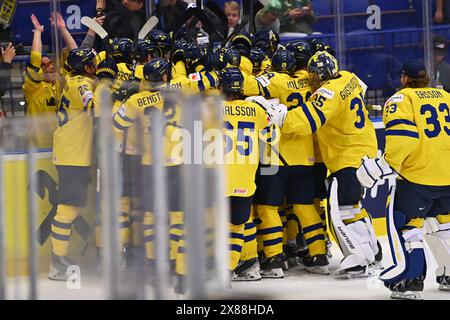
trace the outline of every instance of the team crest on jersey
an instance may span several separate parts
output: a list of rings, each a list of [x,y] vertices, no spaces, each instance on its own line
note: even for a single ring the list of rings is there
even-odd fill
[[[333,98],[335,93],[331,90],[326,88],[320,88],[316,91],[316,95],[317,93],[322,95],[323,96],[328,99],[332,99]]]
[[[235,190],[234,188],[233,194],[241,194],[239,195],[247,194],[247,189],[241,188],[236,188]]]
[[[201,75],[197,72],[195,73],[193,73],[189,74],[189,78],[191,81],[195,81],[197,82],[201,80]]]

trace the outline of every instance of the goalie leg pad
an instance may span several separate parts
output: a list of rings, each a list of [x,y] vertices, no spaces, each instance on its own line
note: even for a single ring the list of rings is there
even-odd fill
[[[370,245],[370,233],[367,228],[365,221],[362,219],[352,220],[359,215],[360,208],[355,208],[352,206],[339,206],[338,197],[338,182],[337,178],[333,178],[330,188],[330,211],[330,223],[340,248],[343,253],[344,257],[339,268],[336,272],[336,276],[344,273],[348,270],[357,267],[365,267],[372,263],[375,259],[374,254]],[[343,222],[343,218],[350,223],[346,224]]]
[[[425,239],[431,251],[439,266],[436,271],[436,280],[439,284],[439,290],[450,290],[450,223],[439,223],[438,218],[431,217],[426,219],[426,232]]]
[[[388,268],[380,274],[380,279],[389,287],[404,280],[419,279],[424,279],[426,272],[426,263],[423,245],[423,236],[421,228],[415,227],[413,223],[422,219],[413,219],[406,224],[406,216],[403,212],[395,210],[388,218],[388,233],[392,257],[395,264]],[[395,225],[389,225],[392,218]]]

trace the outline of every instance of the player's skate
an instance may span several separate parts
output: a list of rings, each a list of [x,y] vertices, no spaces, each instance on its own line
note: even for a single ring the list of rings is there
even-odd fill
[[[299,254],[303,254],[300,252],[304,249],[303,248],[296,244],[287,244],[284,248],[285,256],[286,254],[287,260],[288,268],[294,268],[299,266],[299,263],[298,258]]]
[[[283,259],[282,254],[278,254],[278,255],[268,258],[267,258],[260,263],[260,274],[262,278],[273,278],[277,279],[284,278],[284,273],[282,269]]]
[[[416,279],[405,279],[398,282],[387,285],[391,292],[391,299],[414,300],[423,300],[423,299],[420,293],[424,287],[423,278],[418,278]]]
[[[381,244],[377,240],[378,252],[375,256],[375,261],[369,267],[375,270],[383,270],[384,268],[383,264],[382,263],[383,254]]]
[[[327,275],[331,274],[328,268],[329,263],[326,255],[324,254],[319,254],[312,257],[311,256],[307,256],[301,259],[301,263],[303,267],[303,269],[311,273],[326,275]]]
[[[127,243],[122,246],[121,257],[121,270],[124,271],[128,270],[132,267],[133,263],[133,257],[132,246],[129,244]]]
[[[58,256],[52,253],[51,257],[50,270],[48,274],[48,278],[51,280],[62,281],[67,281],[69,274],[67,269],[71,266],[75,264],[65,256]]]
[[[376,269],[371,266],[375,261],[369,264],[366,257],[360,254],[351,254],[342,260],[339,268],[335,271],[334,276],[340,279],[349,279],[365,277],[373,276],[377,274]]]
[[[436,280],[439,285],[439,290],[446,291],[450,291],[450,274],[449,276],[450,269],[449,271],[447,267],[442,267],[441,265],[436,271]]]
[[[234,272],[232,276],[232,281],[238,281],[236,282],[245,281],[256,281],[261,280],[261,276],[259,270],[259,263],[257,258],[255,258],[245,261],[240,261]]]

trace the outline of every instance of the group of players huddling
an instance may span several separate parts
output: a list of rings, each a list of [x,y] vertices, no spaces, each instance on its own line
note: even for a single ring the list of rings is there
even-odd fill
[[[263,174],[264,163],[241,161],[225,164],[227,181],[226,194],[230,204],[230,269],[233,281],[252,281],[264,278],[283,278],[287,268],[299,266],[313,273],[328,274],[330,240],[327,235],[327,222],[321,201],[327,198],[326,178],[338,184],[337,199],[332,203],[335,214],[329,219],[330,230],[344,256],[334,276],[348,278],[366,276],[381,268],[382,253],[368,213],[361,205],[363,187],[370,188],[382,180],[398,176],[394,204],[390,211],[396,226],[389,229],[394,266],[383,271],[380,277],[397,298],[416,298],[423,287],[426,271],[423,229],[425,223],[427,240],[438,263],[437,281],[441,290],[450,290],[450,172],[447,161],[450,157],[450,96],[445,91],[427,87],[429,80],[423,63],[415,61],[404,63],[401,76],[402,89],[387,101],[384,110],[386,148],[384,156],[377,156],[377,139],[364,102],[366,86],[354,73],[339,69],[333,49],[316,39],[291,41],[284,46],[280,45],[278,35],[271,31],[262,31],[253,35],[243,32],[235,34],[225,46],[210,43],[203,30],[183,28],[171,35],[153,29],[144,40],[112,39],[110,52],[97,52],[85,42],[79,49],[69,34],[61,32],[70,50],[64,63],[65,79],[61,96],[56,97],[57,125],[53,135],[53,161],[57,168],[59,181],[57,212],[52,223],[52,254],[49,279],[66,280],[68,266],[73,263],[67,257],[73,222],[85,205],[93,155],[94,121],[100,110],[100,93],[108,90],[113,98],[112,125],[119,141],[122,165],[120,236],[125,267],[130,263],[133,246],[145,245],[149,274],[154,266],[154,234],[152,167],[150,125],[153,111],[163,113],[167,134],[178,129],[182,105],[167,106],[163,92],[167,88],[187,94],[222,95],[223,120],[227,143],[225,153],[232,153],[235,159],[264,154],[275,161],[276,174]],[[27,68],[25,89],[45,91],[47,104],[55,93],[52,62],[49,57],[41,55],[40,36],[43,28],[33,16],[35,31],[30,63]],[[178,279],[177,290],[182,291],[182,279],[186,273],[183,228],[183,214],[179,201],[169,198],[171,269]],[[181,160],[166,159],[169,194],[178,194]],[[260,139],[261,131],[272,136],[280,134],[277,145]],[[59,16],[58,27],[67,31]]]

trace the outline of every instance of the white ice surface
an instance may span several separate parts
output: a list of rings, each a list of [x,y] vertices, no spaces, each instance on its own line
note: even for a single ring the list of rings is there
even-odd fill
[[[233,283],[230,295],[237,298],[261,298],[273,300],[297,300],[320,299],[330,300],[337,299],[389,299],[389,292],[376,277],[345,280],[337,280],[331,275],[327,276],[312,274],[297,268],[287,272],[284,279],[271,279],[254,282],[238,283]],[[81,289],[68,289],[66,283],[51,281],[43,275],[39,278],[38,289],[39,299],[85,299],[92,300],[105,298],[105,293],[101,278],[94,275],[81,276]],[[436,264],[433,258],[427,253],[428,271],[424,291],[422,295],[424,299],[450,299],[450,292],[439,291],[435,279]],[[22,278],[8,280],[7,299],[27,299],[26,281]],[[342,255],[334,243],[332,249],[333,257],[330,261],[330,272],[336,270]],[[391,259],[388,250],[387,238],[383,237],[380,241],[384,250],[383,262],[385,267],[390,266]],[[168,298],[175,299],[184,299],[171,294]]]

